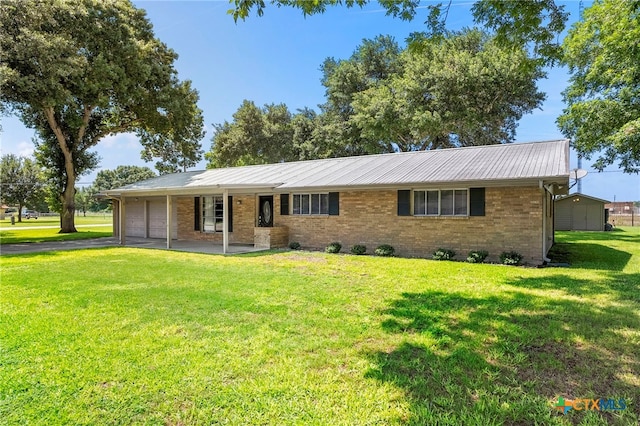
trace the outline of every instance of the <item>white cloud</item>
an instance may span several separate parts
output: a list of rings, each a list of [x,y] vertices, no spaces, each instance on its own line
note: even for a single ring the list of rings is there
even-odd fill
[[[32,157],[34,152],[34,147],[33,143],[24,141],[22,141],[18,143],[17,148],[17,152],[19,156],[28,157]]]
[[[105,148],[139,148],[140,144],[137,136],[133,133],[123,133],[115,135],[110,135],[105,137],[100,141],[98,146]]]

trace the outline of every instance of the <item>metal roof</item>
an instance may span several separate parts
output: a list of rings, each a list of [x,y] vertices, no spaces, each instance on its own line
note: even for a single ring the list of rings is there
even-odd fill
[[[610,202],[610,201],[598,198],[584,194],[580,193],[574,193],[569,195],[563,196],[555,200],[556,203],[560,202],[564,202],[570,200],[578,199],[583,198],[598,202],[605,204],[611,203]]]
[[[556,140],[550,141],[493,145],[361,156],[224,168],[165,175],[104,192],[112,195],[130,192],[175,192],[182,190],[205,188],[298,190],[308,188],[373,187],[448,184],[471,182],[502,183],[527,180],[552,179],[569,180],[569,140]]]

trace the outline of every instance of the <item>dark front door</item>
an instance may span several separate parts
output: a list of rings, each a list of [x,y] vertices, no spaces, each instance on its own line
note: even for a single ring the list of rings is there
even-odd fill
[[[258,224],[259,227],[273,227],[273,196],[260,196],[259,199]]]

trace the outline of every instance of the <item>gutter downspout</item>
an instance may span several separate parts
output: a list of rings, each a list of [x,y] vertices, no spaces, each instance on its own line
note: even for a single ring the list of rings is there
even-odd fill
[[[544,185],[542,179],[539,183],[541,189],[543,189],[543,213],[542,224],[543,228],[542,237],[542,258],[544,262],[549,262],[552,260],[546,256],[547,252],[547,237],[546,233],[547,229],[547,213],[546,215],[548,199],[546,194],[548,193],[553,196],[553,192],[552,191],[553,185]]]

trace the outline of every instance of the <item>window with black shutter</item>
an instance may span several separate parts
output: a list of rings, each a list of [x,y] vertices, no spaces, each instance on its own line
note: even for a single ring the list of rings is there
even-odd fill
[[[411,190],[397,190],[398,199],[397,212],[398,216],[411,216],[410,208],[410,204]]]
[[[330,192],[328,195],[328,205],[329,203],[328,214],[331,215],[339,215],[339,192]]]
[[[228,196],[228,232],[233,232],[233,198],[232,196]]]
[[[200,231],[200,197],[194,197],[194,230],[196,231]]]
[[[485,216],[485,188],[470,188],[470,216]]]
[[[280,214],[283,215],[289,215],[289,194],[280,194]]]

